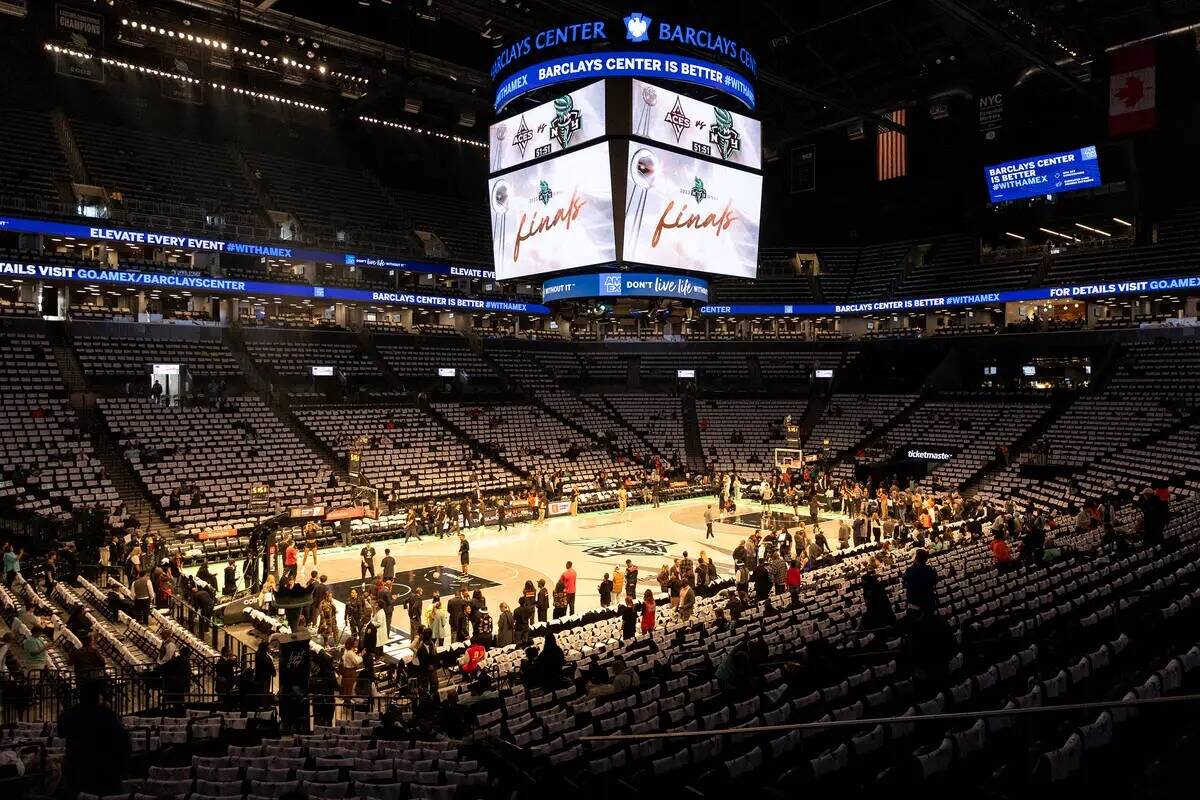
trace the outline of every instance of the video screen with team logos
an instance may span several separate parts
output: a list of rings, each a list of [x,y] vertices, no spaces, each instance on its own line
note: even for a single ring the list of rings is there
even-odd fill
[[[605,114],[605,85],[603,81],[597,81],[516,115],[504,119],[490,126],[490,172],[499,172],[539,158],[550,156],[582,145],[604,135],[606,123]]]
[[[753,169],[761,169],[761,122],[714,105],[690,98],[675,91],[633,79],[632,86],[632,134]]]
[[[659,148],[630,143],[627,164],[623,260],[676,269],[749,278],[756,277],[762,188],[762,176]]]
[[[608,144],[602,143],[519,169],[489,180],[489,203],[491,212],[494,260],[497,279],[504,280],[572,269],[582,266],[612,262],[616,259],[612,189]]]

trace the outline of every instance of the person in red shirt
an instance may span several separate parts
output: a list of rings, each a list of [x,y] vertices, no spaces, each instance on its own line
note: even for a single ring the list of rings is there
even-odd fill
[[[994,563],[998,571],[1003,572],[1008,570],[1015,563],[1011,549],[1006,541],[1003,531],[997,531],[990,547],[993,557]]]
[[[645,592],[642,605],[641,626],[642,633],[652,634],[655,627],[656,611],[656,603],[652,591],[648,588]]]
[[[793,560],[788,569],[786,575],[786,584],[791,596],[791,605],[796,607],[799,603],[799,595],[802,578],[802,570],[798,561]]]
[[[293,540],[289,538],[285,551],[284,559],[285,571],[285,575],[289,576],[294,580],[297,574],[297,550]]]
[[[563,584],[566,595],[568,608],[568,613],[572,615],[575,613],[575,600],[576,592],[577,574],[573,567],[572,561],[567,561],[565,567],[560,579]]]

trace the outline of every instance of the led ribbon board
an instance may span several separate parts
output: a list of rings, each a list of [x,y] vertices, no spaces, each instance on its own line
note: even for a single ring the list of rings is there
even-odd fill
[[[550,279],[543,282],[543,302],[582,298],[647,297],[670,298],[706,302],[708,298],[708,283],[701,279],[682,276],[647,273],[609,273],[577,275]]]
[[[435,262],[324,251],[279,244],[252,243],[143,230],[75,224],[33,219],[0,216],[0,231],[51,236],[72,237],[83,240],[102,241],[145,247],[168,247],[196,251],[320,262],[403,270],[418,273],[473,278],[495,278],[494,272],[489,269]]]
[[[210,293],[240,296],[283,296],[313,300],[339,301],[445,309],[549,315],[549,308],[541,304],[478,299],[402,292],[386,292],[346,288],[229,279],[217,277],[144,272],[136,270],[50,265],[22,262],[0,262],[0,278],[30,279],[42,281],[67,281],[88,284]]]
[[[846,304],[775,304],[715,305],[701,306],[700,314],[722,316],[790,315],[805,316],[850,315],[864,313],[922,310],[936,310],[945,308],[1018,302],[1037,302],[1059,299],[1084,299],[1140,293],[1165,293],[1200,290],[1200,276],[1187,276],[1118,281],[1107,283],[988,292],[965,295],[903,299]]]
[[[755,90],[748,79],[738,72],[709,61],[692,57],[654,52],[618,52],[613,53],[566,56],[529,66],[504,79],[497,87],[493,107],[498,112],[514,100],[528,93],[566,82],[602,78],[647,78],[659,80],[680,81],[723,93],[736,99],[751,111],[756,105]]]

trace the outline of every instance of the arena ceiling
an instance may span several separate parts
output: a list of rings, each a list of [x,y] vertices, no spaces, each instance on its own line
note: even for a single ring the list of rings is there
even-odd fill
[[[944,94],[1008,86],[1034,79],[1045,82],[1046,91],[1089,93],[1088,86],[1106,47],[1200,22],[1200,0],[827,0],[752,0],[742,3],[695,2],[686,7],[687,20],[736,34],[757,52],[760,65],[760,111],[775,144],[859,117],[874,118],[887,109]],[[303,20],[386,45],[392,66],[391,99],[376,93],[373,104],[394,100],[395,92],[430,91],[456,93],[486,121],[488,68],[500,43],[556,24],[636,9],[648,14],[682,15],[679,2],[622,2],[582,0],[239,0],[178,0],[188,6],[240,8],[247,17],[268,15],[282,25]],[[423,57],[445,66],[431,70],[411,69],[404,62],[407,57],[419,62]]]

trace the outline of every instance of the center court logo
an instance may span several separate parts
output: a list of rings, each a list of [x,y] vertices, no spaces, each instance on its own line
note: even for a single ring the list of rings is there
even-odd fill
[[[643,42],[648,41],[648,32],[652,19],[643,15],[639,12],[633,12],[624,18],[624,23],[626,30],[626,39],[632,42]]]
[[[547,181],[541,180],[539,183],[539,191],[537,197],[544,205],[547,205],[553,197],[553,193]]]
[[[700,203],[709,196],[708,195],[703,180],[695,176],[693,186],[689,194],[694,198],[697,203]]]
[[[622,538],[586,538],[570,540],[559,540],[562,544],[580,548],[585,554],[598,558],[612,558],[622,556],[662,556],[667,554],[667,548],[674,543],[668,540],[648,539],[637,540]]]

